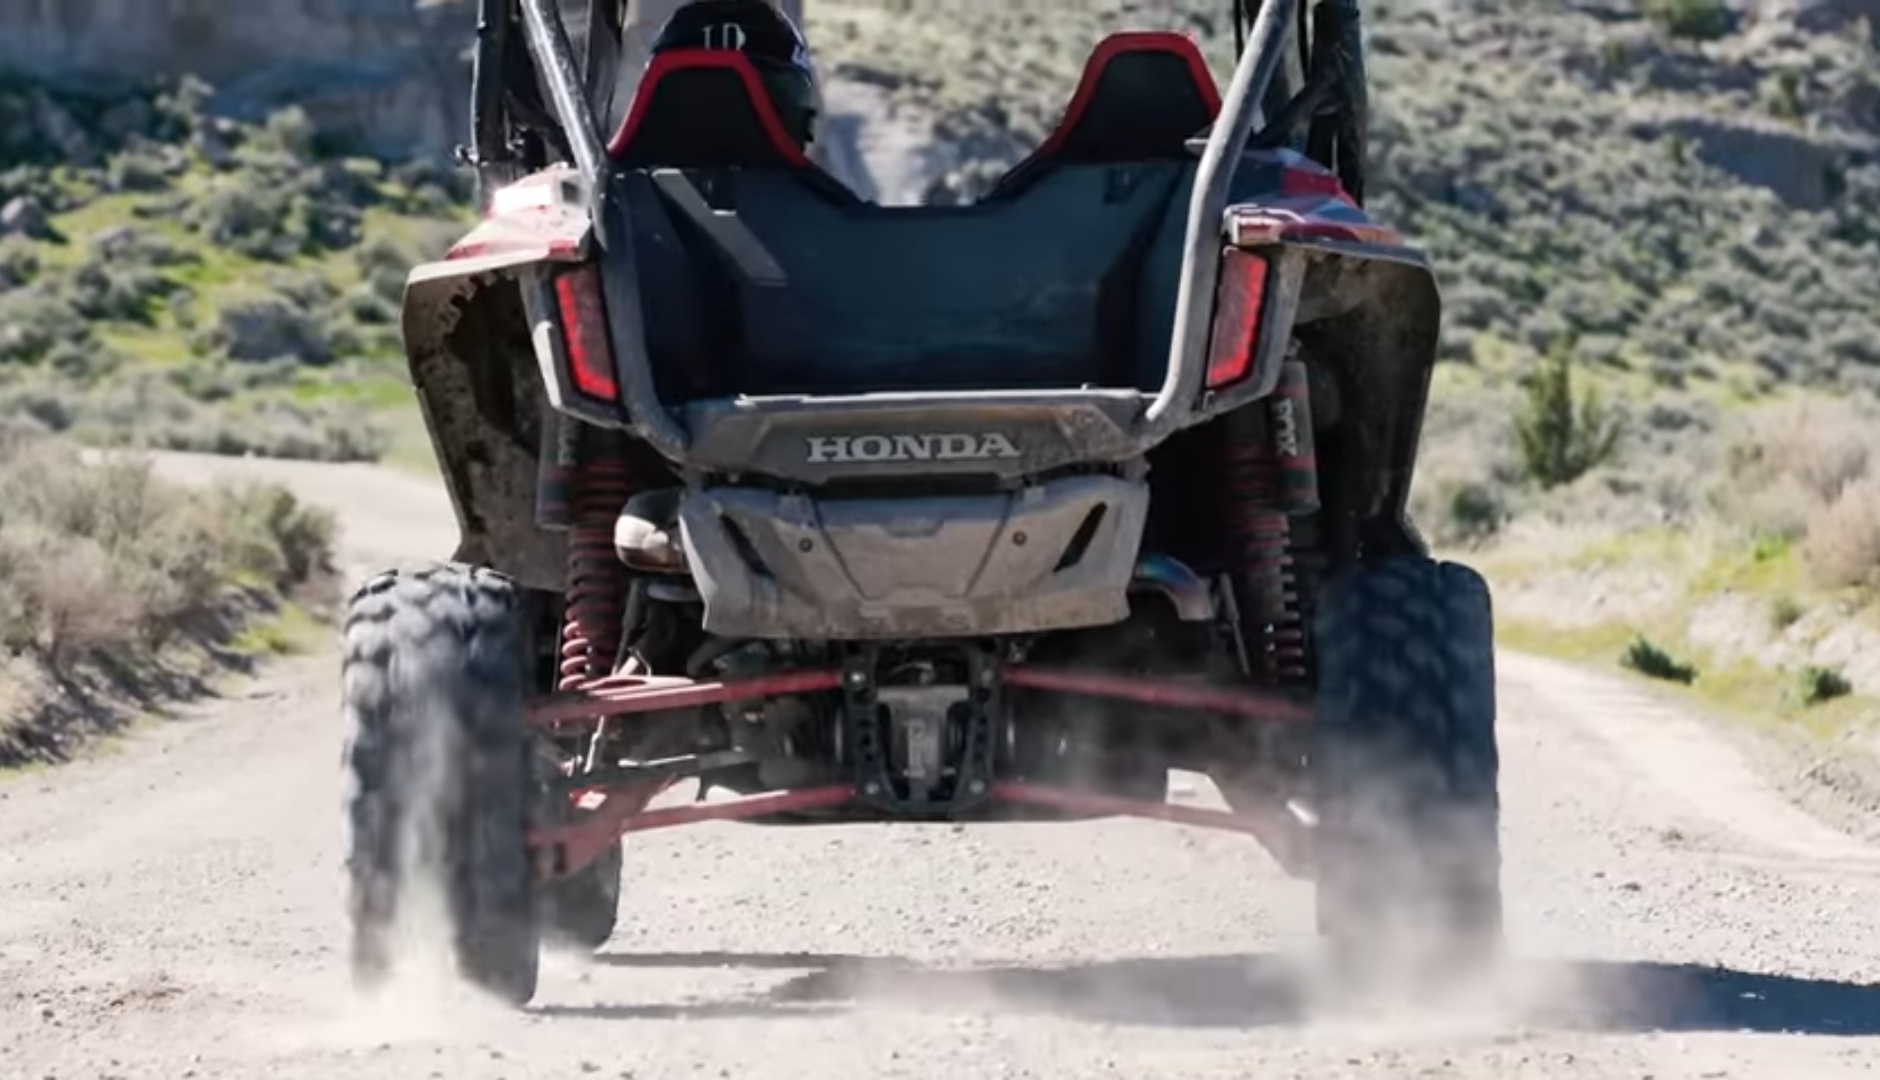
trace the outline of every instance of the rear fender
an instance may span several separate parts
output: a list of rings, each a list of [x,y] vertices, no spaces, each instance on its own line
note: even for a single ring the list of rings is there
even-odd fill
[[[413,281],[432,276],[447,276],[502,270],[539,262],[580,260],[588,247],[592,230],[582,198],[582,188],[577,171],[567,166],[554,166],[529,175],[492,193],[482,221],[449,249],[443,261],[419,267],[412,275]]]
[[[591,235],[574,170],[558,166],[527,177],[493,195],[487,216],[440,260],[417,267],[407,281],[402,324],[411,378],[461,531],[456,559],[493,568],[532,588],[556,589],[561,585],[563,535],[538,526],[535,500],[541,451],[557,403],[568,396],[568,376],[558,348],[539,347],[545,310],[539,304],[550,267],[581,262],[591,248]]]
[[[1201,422],[1234,410],[1271,393],[1288,353],[1297,345],[1313,370],[1314,425],[1338,425],[1339,437],[1321,446],[1321,469],[1335,472],[1343,513],[1360,520],[1396,521],[1403,517],[1422,427],[1430,377],[1439,349],[1441,298],[1427,257],[1389,227],[1369,217],[1321,166],[1287,150],[1252,154],[1242,190],[1263,192],[1257,199],[1238,193],[1223,222],[1225,245],[1265,256],[1270,261],[1265,308],[1250,374],[1242,382],[1204,395],[1195,418]]]
[[[1405,516],[1439,341],[1441,308],[1436,282],[1426,262],[1322,250],[1312,254],[1306,272],[1299,320],[1293,332],[1309,365],[1320,369],[1312,383],[1315,406],[1322,402],[1325,415],[1314,419],[1336,426],[1336,438],[1320,442],[1320,469],[1333,472],[1345,516],[1386,527],[1383,535],[1395,536]]]

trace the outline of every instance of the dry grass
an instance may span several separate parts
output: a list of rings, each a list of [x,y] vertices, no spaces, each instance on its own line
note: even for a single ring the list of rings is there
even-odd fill
[[[1809,518],[1803,550],[1811,571],[1820,583],[1831,588],[1880,584],[1880,475],[1869,475],[1842,490],[1834,500],[1820,506]]]
[[[36,671],[37,694],[9,696],[0,715],[0,765],[44,755],[48,744],[60,744],[76,716],[107,723],[117,702],[147,703],[176,681],[162,677],[165,659],[180,649],[225,647],[254,616],[271,611],[328,573],[334,524],[323,513],[301,505],[283,489],[189,490],[159,482],[143,464],[119,461],[88,465],[65,443],[16,435],[0,439],[0,658],[12,672]]]
[[[1836,501],[1848,487],[1865,478],[1880,457],[1880,438],[1873,415],[1844,401],[1805,399],[1755,412],[1746,419],[1731,448],[1730,459],[1735,505],[1744,520],[1764,530],[1797,539],[1806,532],[1808,519],[1819,509]]]
[[[1720,509],[1758,532],[1798,542],[1812,575],[1824,587],[1837,588],[1880,583],[1880,421],[1873,409],[1844,400],[1808,399],[1760,410],[1748,417],[1730,450],[1730,481]]]

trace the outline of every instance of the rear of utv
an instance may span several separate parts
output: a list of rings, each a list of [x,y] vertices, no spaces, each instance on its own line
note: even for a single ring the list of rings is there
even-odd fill
[[[1228,0],[1243,48],[1224,95],[1188,36],[1122,32],[1098,43],[1056,131],[975,203],[948,207],[877,207],[834,180],[789,136],[749,56],[709,44],[660,52],[616,111],[619,11],[598,3],[571,29],[552,0],[481,0],[471,160],[482,176],[484,220],[443,258],[412,273],[404,317],[410,368],[462,532],[449,563],[375,576],[354,597],[344,632],[355,968],[367,980],[388,969],[413,887],[428,880],[448,898],[459,968],[476,983],[517,1004],[532,998],[544,937],[598,948],[616,926],[626,833],[717,819],[775,825],[894,821],[1076,820],[1128,814],[1251,833],[1290,874],[1316,882],[1319,930],[1342,965],[1438,973],[1491,958],[1502,930],[1490,596],[1476,572],[1430,558],[1404,513],[1437,341],[1440,303],[1426,259],[1363,210],[1366,95],[1356,0]],[[1169,769],[1207,773],[1230,810],[1170,803]],[[697,798],[660,797],[691,781]]]

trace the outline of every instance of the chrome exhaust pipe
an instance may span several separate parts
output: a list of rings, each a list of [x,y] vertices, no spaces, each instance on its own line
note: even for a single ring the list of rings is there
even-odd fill
[[[1214,594],[1208,582],[1185,564],[1166,554],[1153,553],[1142,556],[1137,563],[1131,587],[1160,593],[1169,599],[1181,622],[1204,622],[1213,620],[1217,614]]]

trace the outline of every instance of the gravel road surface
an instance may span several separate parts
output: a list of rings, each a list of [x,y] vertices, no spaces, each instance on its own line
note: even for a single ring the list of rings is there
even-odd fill
[[[1495,982],[1445,1000],[1352,1007],[1321,993],[1310,973],[1310,888],[1284,879],[1250,840],[1155,823],[770,829],[721,823],[636,837],[629,847],[624,927],[596,958],[555,957],[533,1007],[517,1013],[482,1003],[443,977],[411,979],[380,999],[355,999],[344,974],[337,659],[331,649],[296,659],[74,765],[0,778],[0,1079],[219,1078],[763,1078],[1260,1077],[1673,1078],[1870,1076],[1880,1058],[1880,852],[1801,814],[1704,723],[1625,684],[1512,654],[1501,661],[1511,964]],[[454,535],[445,498],[427,483],[372,469],[170,457],[163,469],[189,479],[227,473],[281,478],[343,514],[347,572],[447,554]],[[1190,781],[1176,797],[1212,802],[1211,786]]]

